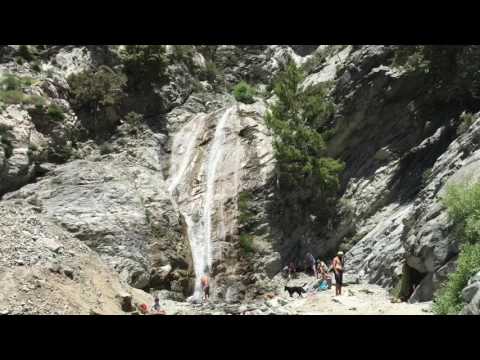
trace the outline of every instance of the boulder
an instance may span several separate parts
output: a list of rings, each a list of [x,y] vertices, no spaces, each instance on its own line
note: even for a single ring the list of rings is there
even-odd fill
[[[128,293],[124,292],[122,292],[118,294],[117,297],[119,300],[121,307],[121,309],[125,312],[130,312],[134,310],[134,308],[132,302],[132,295]]]
[[[273,253],[263,261],[265,261],[265,271],[267,275],[270,279],[272,278],[281,271],[282,267],[282,263],[281,258],[279,253]]]

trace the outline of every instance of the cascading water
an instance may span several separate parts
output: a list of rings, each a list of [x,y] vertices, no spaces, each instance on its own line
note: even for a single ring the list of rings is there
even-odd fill
[[[197,301],[201,296],[201,289],[200,280],[207,268],[211,268],[213,258],[212,249],[212,217],[215,206],[215,183],[217,176],[217,167],[224,154],[223,147],[225,140],[225,127],[234,107],[225,110],[217,123],[212,143],[209,148],[207,161],[205,165],[205,190],[203,194],[201,205],[202,213],[195,211],[195,202],[191,199],[180,206],[177,203],[178,197],[182,195],[176,189],[181,186],[189,179],[188,174],[189,166],[194,163],[193,155],[202,126],[206,123],[206,115],[202,120],[198,116],[189,121],[175,136],[172,148],[170,179],[168,188],[172,198],[173,203],[177,210],[181,212],[186,222],[195,272],[195,289],[190,301]],[[223,219],[220,219],[220,226],[223,226]],[[221,217],[223,212],[219,212]]]
[[[206,254],[207,266],[211,267],[212,263],[212,224],[211,226],[212,210],[214,207],[215,183],[217,166],[223,155],[223,150],[222,146],[225,140],[225,125],[230,116],[233,108],[229,108],[225,112],[217,124],[213,142],[210,149],[207,164],[207,168],[206,191],[204,205],[203,221],[205,230],[204,238],[206,247]]]

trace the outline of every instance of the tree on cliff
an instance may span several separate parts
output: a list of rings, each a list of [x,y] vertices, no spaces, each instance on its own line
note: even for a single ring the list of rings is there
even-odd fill
[[[304,79],[303,71],[290,60],[284,71],[280,73],[274,85],[274,92],[278,99],[270,108],[266,118],[266,124],[273,134],[273,142],[274,152],[277,162],[277,179],[283,208],[287,209],[287,216],[299,220],[307,214],[314,214],[326,219],[330,212],[332,200],[334,200],[339,187],[339,174],[344,170],[344,164],[336,160],[326,156],[326,144],[322,135],[322,130],[334,111],[333,102],[329,99],[325,86],[319,86],[302,89],[300,85]]]

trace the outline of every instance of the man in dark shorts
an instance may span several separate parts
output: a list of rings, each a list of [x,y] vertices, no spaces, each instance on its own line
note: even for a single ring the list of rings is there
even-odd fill
[[[333,259],[332,266],[334,272],[335,278],[335,294],[336,296],[341,295],[341,289],[343,281],[343,274],[344,270],[343,265],[343,252],[339,251],[337,254],[337,256]]]
[[[306,256],[306,262],[307,272],[309,272],[311,271],[315,277],[316,278],[318,278],[317,273],[315,259],[311,253],[309,251]]]
[[[204,295],[203,301],[204,299],[205,301],[209,299],[210,286],[209,285],[209,279],[207,275],[206,274],[201,277],[201,284]]]

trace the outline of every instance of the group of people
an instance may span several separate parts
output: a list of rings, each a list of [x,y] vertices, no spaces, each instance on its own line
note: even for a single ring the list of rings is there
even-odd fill
[[[332,277],[330,274],[332,271],[335,279],[335,295],[341,295],[341,292],[343,283],[344,261],[344,253],[340,250],[332,261],[330,268],[319,258],[315,259],[311,252],[307,253],[305,261],[307,272],[313,275],[316,279],[320,279],[320,286],[325,283],[328,288],[331,288],[332,282]],[[295,264],[292,261],[284,270],[289,280],[290,279],[294,278],[297,271]]]
[[[310,252],[306,254],[306,266],[307,272],[313,273],[316,279],[320,279],[320,286],[324,285],[328,288],[331,288],[332,282],[332,278],[329,272],[333,272],[335,279],[335,295],[341,295],[341,292],[343,283],[344,261],[344,255],[342,251],[339,251],[332,261],[331,266],[328,267],[325,262],[317,258],[316,260]],[[161,309],[158,296],[156,296],[153,304],[150,310],[146,304],[140,305],[139,309],[142,314],[165,315],[165,311]],[[210,288],[208,272],[201,277],[200,282],[203,294],[202,301],[208,301],[210,294]],[[295,263],[291,262],[287,267],[283,268],[289,279],[294,278],[297,271]]]
[[[150,310],[149,310],[147,305],[146,304],[142,304],[139,306],[139,310],[142,315],[166,315],[165,310],[161,309],[160,302],[158,296],[156,296],[154,300],[154,304],[152,306]]]

